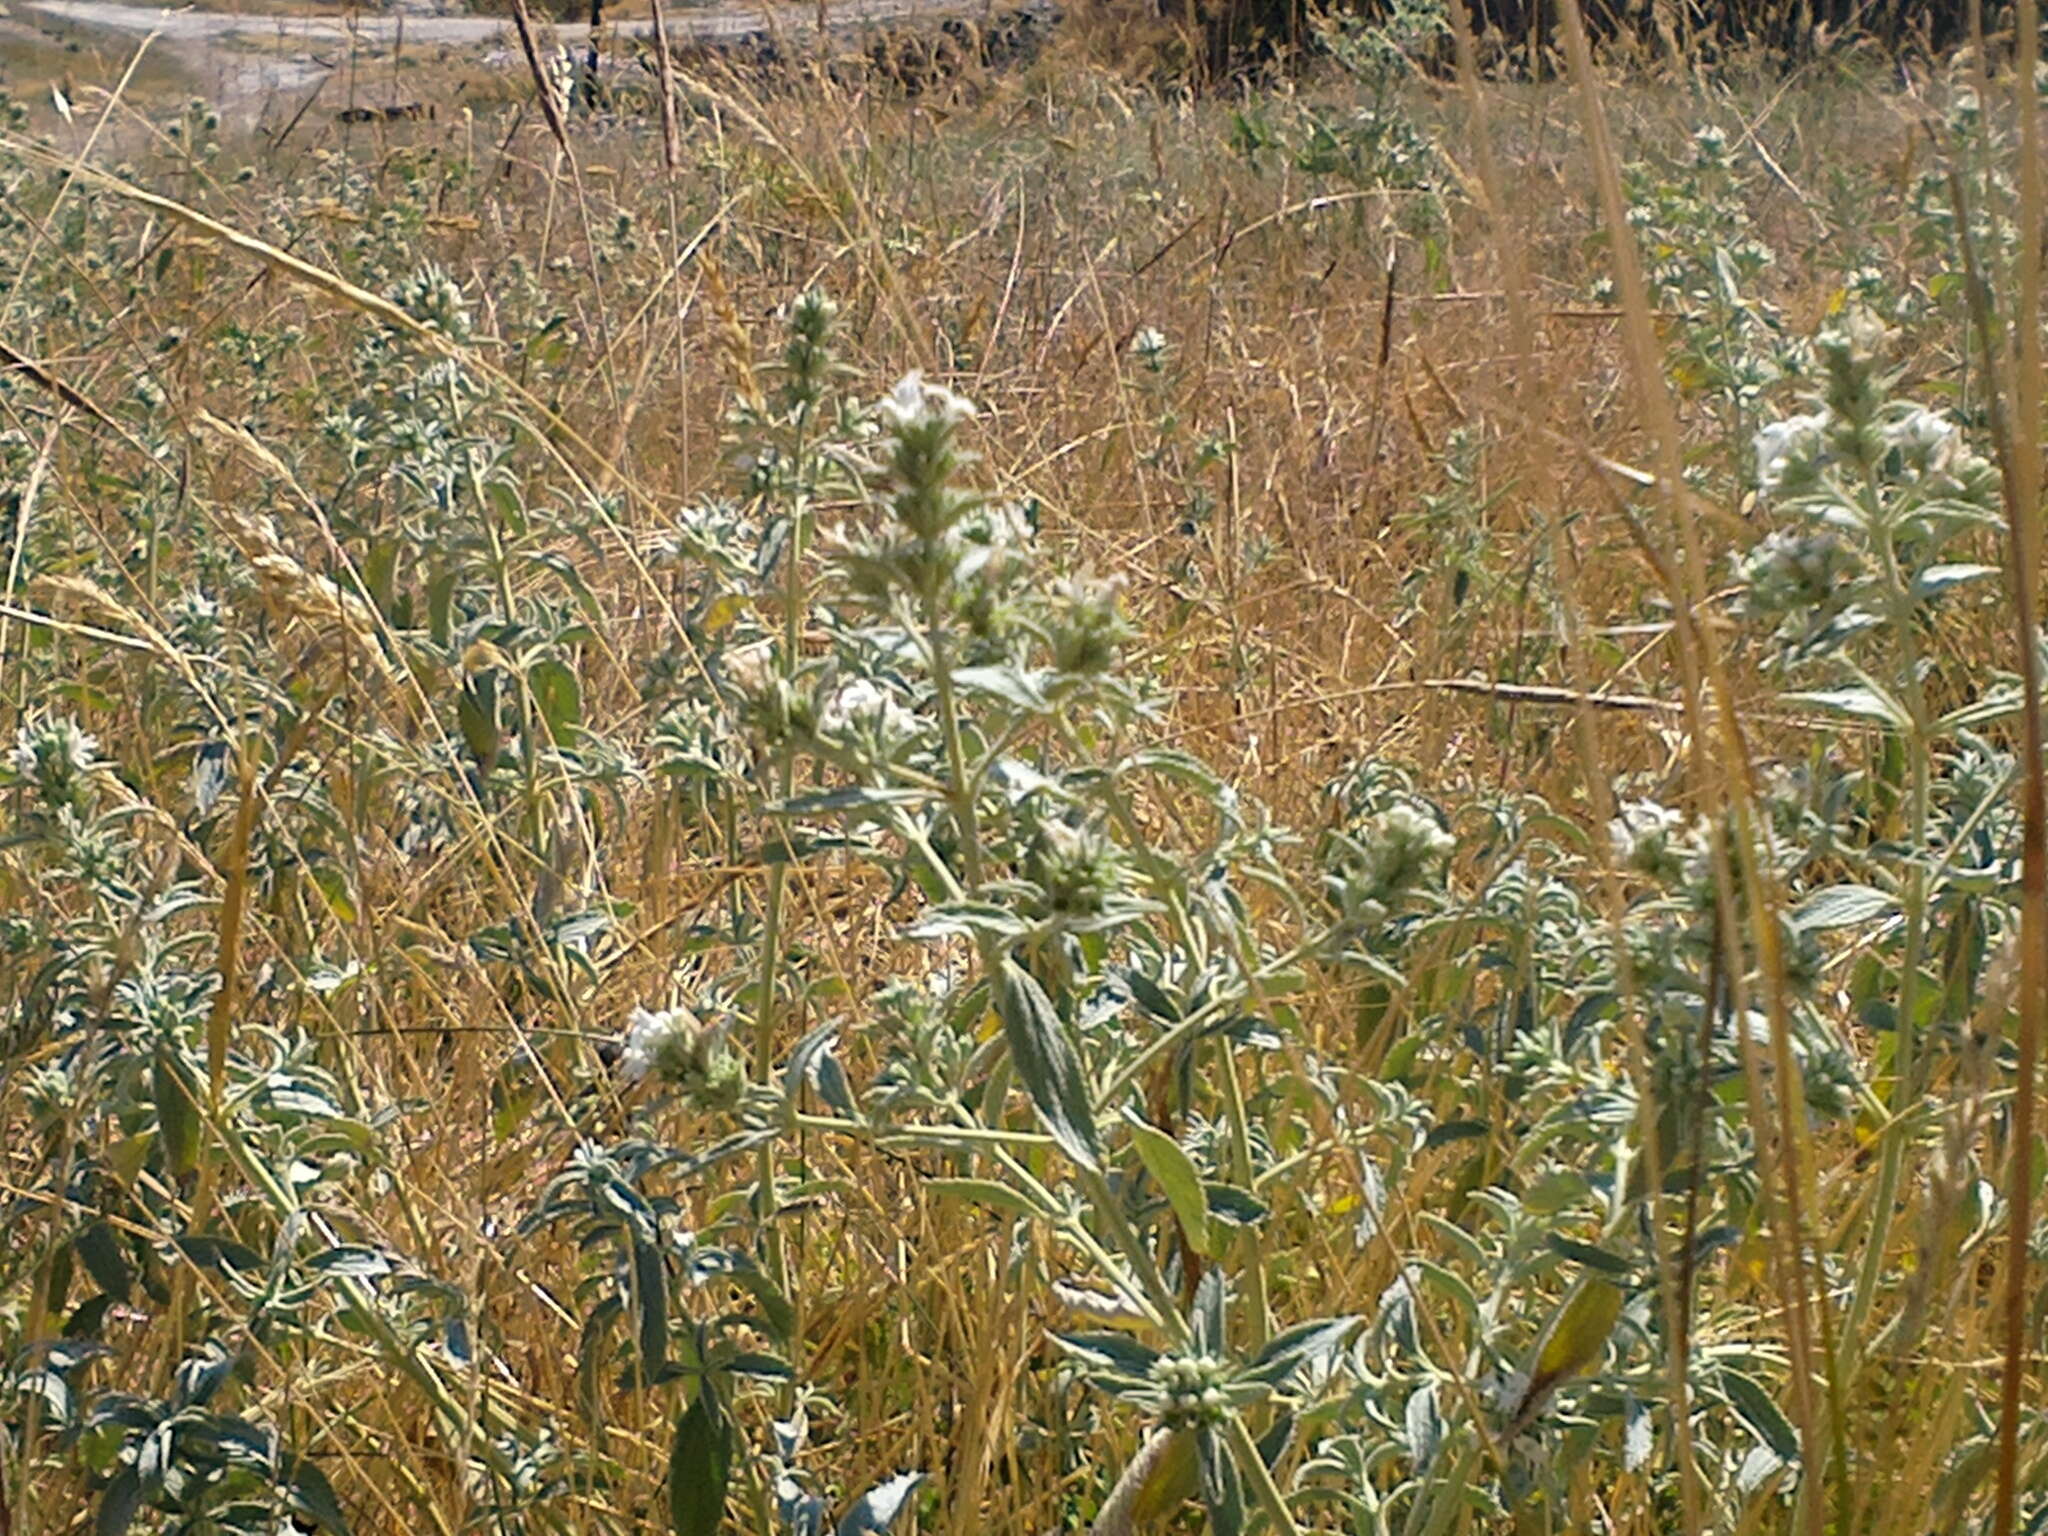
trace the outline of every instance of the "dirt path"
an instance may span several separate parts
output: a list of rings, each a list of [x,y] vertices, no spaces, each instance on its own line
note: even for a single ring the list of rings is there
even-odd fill
[[[233,38],[280,44],[298,43],[326,48],[351,42],[376,46],[395,44],[401,36],[408,43],[486,44],[511,37],[509,21],[497,17],[376,13],[334,17],[164,10],[106,0],[28,0],[23,9],[76,25],[142,36],[153,34],[173,45],[201,45]],[[763,30],[808,31],[816,24],[816,6],[726,3],[702,7],[679,7],[670,13],[668,25],[672,40],[682,42],[714,41]],[[829,15],[833,24],[854,27],[902,18],[980,12],[985,6],[965,0],[830,0]],[[607,23],[603,31],[612,36],[641,37],[651,34],[651,21],[640,19]],[[580,44],[588,38],[589,26],[581,23],[562,23],[553,29],[563,44]]]
[[[158,67],[170,64],[226,116],[257,122],[273,104],[291,112],[290,101],[347,67],[351,72],[351,100],[380,101],[393,91],[354,76],[353,65],[400,48],[472,49],[479,62],[502,66],[520,57],[509,19],[499,17],[385,11],[322,15],[161,9],[117,0],[14,0],[13,17],[61,47],[87,46],[100,55],[125,56],[146,39]],[[817,25],[817,5],[763,0],[716,0],[708,5],[672,4],[667,23],[672,44],[715,43],[761,33],[808,39]],[[835,30],[881,25],[913,17],[982,16],[994,9],[1017,10],[1014,0],[829,0],[828,18]],[[581,52],[590,37],[587,23],[558,23],[551,28],[556,43]],[[650,36],[651,20],[638,18],[607,22],[602,33],[615,40]]]

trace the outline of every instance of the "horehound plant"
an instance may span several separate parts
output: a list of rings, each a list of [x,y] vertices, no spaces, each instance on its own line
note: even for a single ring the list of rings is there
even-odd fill
[[[1284,886],[1267,829],[1194,759],[1147,745],[1148,690],[1124,656],[1132,634],[1115,583],[1046,570],[1028,507],[986,500],[967,483],[969,403],[912,375],[871,410],[856,410],[834,390],[829,304],[813,296],[795,304],[775,389],[734,416],[745,518],[711,505],[683,519],[677,550],[692,566],[691,611],[728,617],[702,681],[675,668],[669,729],[702,779],[739,796],[774,848],[763,894],[757,978],[728,994],[755,1045],[743,1120],[758,1129],[834,1134],[955,1162],[927,1191],[989,1203],[1050,1236],[1023,1272],[1147,1329],[1158,1344],[1084,1330],[1060,1335],[1089,1377],[1148,1409],[1200,1467],[1199,1487],[1220,1520],[1241,1522],[1247,1498],[1283,1529],[1292,1519],[1246,1417],[1350,1332],[1348,1320],[1275,1329],[1261,1262],[1244,1241],[1266,1209],[1252,1190],[1273,1154],[1244,1104],[1239,1053],[1271,1046],[1252,1014],[1269,990],[1289,990],[1322,935],[1275,954],[1258,940],[1241,894],[1246,881]],[[789,870],[827,850],[875,863],[915,905],[902,927],[922,979],[888,986],[870,1008],[886,1048],[882,1074],[864,1096],[853,1093],[833,1049],[844,1020],[819,1022],[773,1081],[776,1013],[818,989],[788,941]],[[704,1109],[711,1078],[739,1087],[724,1029],[664,1015],[637,1024],[622,1065],[682,1087]],[[677,1432],[676,1470],[707,1467],[720,1487],[731,1459],[727,1376],[706,1376]],[[775,1153],[761,1141],[751,1202],[772,1279],[781,1224]],[[1204,834],[1179,847],[1147,829],[1158,805],[1184,798],[1208,808]],[[1188,1120],[1217,1109],[1194,1085],[1202,1075],[1219,1084],[1222,1120],[1191,1149]],[[761,633],[731,616],[760,602],[780,605],[782,623]],[[1426,873],[1421,865],[1377,870],[1384,897]],[[644,1320],[658,1263],[637,1283]],[[1235,1269],[1242,1322],[1226,1327]],[[759,1478],[752,1497],[765,1513],[773,1490]],[[1018,1123],[1019,1103],[1033,1107],[1043,1129]],[[832,1114],[800,1110],[813,1088]],[[715,1524],[715,1498],[689,1518]]]
[[[1984,379],[1918,305],[1897,342],[1832,317],[1846,369],[1753,452],[1747,413],[1787,414],[1788,377],[1682,441],[1658,483],[1725,500],[1696,605],[1658,610],[1601,555],[1636,509],[1585,505],[1570,442],[1544,468],[1467,383],[1499,360],[1459,179],[1442,186],[1444,305],[1401,303],[1388,392],[1425,451],[1351,396],[1350,339],[1384,292],[1353,215],[1388,196],[1350,103],[1246,90],[1246,118],[1305,126],[1298,154],[1227,162],[1228,102],[1093,105],[1067,76],[917,131],[841,186],[735,132],[663,190],[589,176],[639,222],[518,226],[480,183],[550,190],[431,142],[365,164],[322,154],[254,211],[200,175],[239,151],[175,156],[180,193],[350,275],[311,303],[247,279],[220,224],[163,232],[103,186],[8,173],[6,273],[45,369],[107,418],[13,366],[0,375],[9,753],[0,790],[8,1244],[0,1256],[7,1490],[17,1525],[469,1530],[944,1529],[1163,1526],[1332,1527],[1361,1532],[1986,1528],[1994,1464],[2038,1499],[2040,1412],[2021,1392],[1999,1462],[1987,1272],[2020,1218],[2009,1016],[2040,1001],[2009,964],[2018,763],[1982,636],[1995,621],[1974,455],[1994,447]],[[1365,442],[1387,499],[1507,531],[1554,487],[1565,523],[1543,583],[1473,585],[1518,656],[1661,698],[1579,700],[1627,776],[1491,761],[1455,703],[1408,712],[1390,584],[1345,595],[1357,645],[1288,564],[1376,548],[1367,519],[1318,550],[1312,502],[1358,488]],[[1284,532],[1263,576],[1248,553],[1214,612],[1274,663],[1240,724],[1324,714],[1341,752],[1385,725],[1406,765],[1347,768],[1293,840],[1204,764],[1203,603],[1176,636],[1152,607],[1156,527],[1132,530],[1102,367],[1165,362],[1156,410],[1229,430],[1176,475],[1215,488],[1232,543]],[[736,324],[805,282],[821,249],[880,349],[971,337],[976,401],[842,369],[829,305],[792,305],[774,365],[737,368],[727,494],[675,511],[653,485],[697,486],[708,402],[694,301]],[[1742,826],[1658,766],[1683,681],[1667,635],[1604,670],[1602,623],[1615,613],[1701,623],[1726,650],[1763,763]],[[1971,168],[1963,216],[1914,228],[1912,189],[1845,155],[1877,213],[1817,256],[1787,218],[1756,284],[1787,317],[1828,310],[1801,282],[1901,233],[1881,287],[1926,283],[1924,241],[1972,230],[1995,283],[2039,226]],[[1818,1190],[1796,1259],[1837,1322],[1839,1402],[1802,1414],[1769,1238],[1788,1230],[1773,1140],[1791,1122]],[[1514,370],[1524,401],[1608,377],[1603,321],[1570,318]],[[1530,249],[1576,292],[1578,214],[1529,199]],[[1394,170],[1470,165],[1415,92]],[[1304,804],[1331,770],[1297,732],[1262,786]],[[224,321],[166,327],[120,368],[133,315],[186,316],[217,291]],[[1755,99],[1789,172],[1810,180],[1776,79]],[[1925,827],[1914,812],[1912,682],[1927,705]],[[1626,153],[1689,141],[1663,95]],[[1068,543],[1133,578],[1120,593],[1063,568]],[[1104,345],[1148,315],[1173,329],[1172,352]],[[1062,273],[1086,296],[1034,330],[1034,306]],[[1712,336],[1659,336],[1649,385]],[[828,123],[885,146],[890,103]],[[1780,923],[1750,923],[1732,889],[1772,886]],[[971,175],[987,221],[948,227]],[[2037,1366],[2022,1305],[2013,1388]],[[1782,985],[1784,1057],[1760,1003]],[[1410,634],[1458,633],[1417,602]]]

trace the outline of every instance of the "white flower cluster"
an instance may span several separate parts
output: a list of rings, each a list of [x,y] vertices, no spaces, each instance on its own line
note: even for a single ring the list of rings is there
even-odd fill
[[[1408,802],[1398,802],[1374,819],[1367,838],[1383,887],[1394,891],[1414,883],[1455,852],[1456,840],[1433,816]]]
[[[1347,919],[1369,925],[1384,923],[1404,899],[1436,881],[1456,847],[1455,838],[1424,807],[1399,799],[1340,840],[1344,853],[1325,877],[1325,887]]]
[[[1824,462],[1831,417],[1826,410],[1796,415],[1766,424],[1755,433],[1754,446],[1757,480],[1764,496],[1776,495],[1789,484],[1801,483]]]
[[[1169,350],[1168,338],[1155,327],[1147,326],[1139,329],[1132,335],[1129,347],[1131,354],[1149,370],[1157,372],[1162,369]]]
[[[825,700],[818,717],[818,734],[827,739],[855,736],[879,740],[884,746],[894,746],[918,734],[920,719],[897,700],[893,694],[872,679],[856,678],[841,685]]]
[[[889,428],[895,432],[937,421],[955,424],[972,418],[978,413],[971,402],[943,386],[926,383],[920,370],[912,370],[899,381],[890,394],[877,403],[876,412]]]
[[[703,1109],[728,1108],[738,1101],[746,1080],[739,1059],[728,1049],[725,1023],[706,1027],[686,1007],[657,1011],[636,1007],[630,1015],[618,1064],[621,1079],[630,1085],[651,1077],[681,1090],[684,1096]]]
[[[1221,1423],[1231,1403],[1227,1391],[1228,1369],[1222,1361],[1207,1355],[1189,1357],[1165,1356],[1151,1363],[1150,1376],[1165,1397],[1163,1418],[1170,1427],[1178,1429]]]
[[[773,641],[764,639],[725,651],[719,658],[719,664],[725,678],[738,693],[750,700],[759,698],[767,693],[777,681]]]
[[[684,1037],[686,1031],[693,1031],[693,1023],[679,1010],[650,1011],[642,1007],[635,1007],[630,1015],[619,1067],[621,1078],[628,1083],[639,1082],[656,1071],[661,1061]]]
[[[1913,406],[1885,423],[1882,430],[1887,446],[1898,451],[1907,465],[1923,474],[1946,475],[1956,467],[1964,451],[1960,431],[1956,424],[1944,415],[1919,406]]]
[[[95,736],[81,729],[73,718],[35,718],[20,727],[9,760],[16,773],[36,786],[51,809],[74,805],[81,787],[101,765],[97,755],[99,743]]]
[[[1621,867],[1668,884],[1705,876],[1705,840],[1701,825],[1689,825],[1683,813],[1647,798],[1622,802],[1607,831],[1615,862]]]
[[[413,318],[451,338],[463,341],[471,334],[472,322],[464,293],[458,281],[438,264],[428,263],[417,270],[392,293],[391,298]]]
[[[1834,414],[1825,407],[1810,413],[1793,415],[1761,426],[1753,438],[1757,479],[1764,496],[1810,489],[1820,470],[1833,460],[1838,426]],[[1897,453],[1904,467],[1919,476],[1952,479],[1964,473],[1974,461],[1955,422],[1944,414],[1915,404],[1893,409],[1877,425],[1878,442],[1884,450]]]
[[[1860,573],[1859,561],[1850,547],[1829,530],[1777,529],[1736,560],[1736,574],[1746,590],[1744,604],[1749,611],[1760,614],[1789,613],[1826,604]]]

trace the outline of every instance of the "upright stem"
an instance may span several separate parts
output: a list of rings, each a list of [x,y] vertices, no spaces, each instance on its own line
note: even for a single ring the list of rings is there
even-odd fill
[[[792,458],[791,529],[786,551],[781,682],[786,688],[796,672],[805,616],[804,563],[808,513],[806,435],[810,407],[799,407]],[[777,995],[790,850],[784,832],[783,856],[770,864],[764,913],[753,1067],[755,1081],[766,1083],[773,1068],[777,1021]],[[774,1220],[777,1203],[774,1139],[764,1142],[758,1154],[758,1207],[763,1223],[763,1246],[769,1269],[785,1296],[793,1295],[781,1233]],[[794,787],[796,747],[785,737],[780,746],[775,785],[778,801],[788,801]]]
[[[936,587],[924,596],[924,621],[948,769],[950,802],[961,846],[961,855],[969,889],[978,889],[982,880],[982,854],[975,798],[978,776],[969,772],[952,679],[943,612],[943,592]]]
[[[1931,807],[1931,789],[1928,760],[1932,746],[1930,716],[1920,675],[1921,651],[1913,629],[1915,605],[1899,565],[1894,539],[1882,522],[1883,510],[1873,472],[1866,471],[1866,493],[1873,525],[1879,527],[1880,562],[1888,590],[1894,630],[1900,650],[1900,685],[1912,726],[1906,745],[1911,777],[1907,837],[1909,853],[1902,899],[1904,930],[1894,1041],[1894,1091],[1887,1107],[1894,1118],[1912,1109],[1919,1097],[1917,1033],[1921,967],[1926,943],[1927,871],[1925,863]],[[1855,1353],[1880,1281],[1902,1171],[1906,1137],[1887,1138],[1874,1199],[1870,1233],[1843,1335],[1846,1348]]]

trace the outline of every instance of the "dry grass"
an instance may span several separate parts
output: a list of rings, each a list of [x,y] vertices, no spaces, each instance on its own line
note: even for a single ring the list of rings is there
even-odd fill
[[[150,676],[172,586],[136,565],[119,480],[141,471],[132,434],[162,441],[230,551],[263,542],[240,508],[264,507],[304,566],[349,576],[323,491],[296,486],[294,442],[329,410],[327,360],[359,346],[377,318],[351,289],[305,282],[307,268],[381,292],[397,255],[444,264],[476,305],[468,359],[506,384],[512,417],[608,509],[586,542],[561,544],[597,601],[582,681],[587,719],[632,723],[640,661],[675,644],[660,578],[641,559],[677,505],[721,483],[720,420],[744,359],[775,347],[772,312],[811,285],[840,299],[851,369],[877,382],[921,366],[982,405],[975,441],[991,482],[1039,498],[1048,537],[1077,564],[1126,576],[1144,636],[1138,664],[1169,697],[1165,734],[1300,828],[1322,821],[1321,786],[1361,757],[1400,761],[1445,798],[1515,790],[1595,829],[1609,809],[1573,743],[1573,691],[1633,699],[1589,715],[1604,771],[1678,803],[1711,803],[1685,724],[1685,632],[1664,600],[1678,525],[1633,522],[1639,482],[1710,450],[1720,425],[1684,400],[1664,433],[1644,426],[1622,304],[1596,299],[1598,176],[1567,85],[1482,87],[1505,185],[1489,225],[1463,99],[1447,84],[1400,87],[1445,158],[1440,191],[1358,187],[1231,148],[1234,112],[1290,122],[1357,89],[1336,77],[1195,99],[1104,60],[1143,51],[1107,24],[1061,38],[1033,65],[906,97],[884,86],[696,74],[679,172],[665,177],[649,125],[579,123],[567,158],[530,110],[356,131],[311,118],[278,150],[236,141],[201,159],[114,111],[126,155],[202,223],[93,194],[132,242],[99,265],[18,187],[7,194],[32,270],[66,269],[102,300],[98,314],[0,324],[4,337],[132,437],[18,376],[0,397],[0,418],[48,457],[21,523],[68,529],[68,568],[114,595],[90,602],[53,567],[0,595],[41,624],[36,679],[70,675],[142,803],[176,804],[175,773],[133,748],[161,728]],[[505,1239],[569,1147],[544,1105],[590,1088],[596,1043],[676,976],[675,935],[759,883],[759,869],[676,850],[647,800],[614,826],[563,828],[563,869],[633,906],[635,933],[563,1007],[512,994],[463,939],[526,900],[532,838],[471,813],[435,860],[397,859],[386,828],[357,826],[352,915],[321,914],[307,878],[276,880],[241,920],[245,975],[317,948],[374,972],[378,985],[288,1004],[368,1102],[418,1105],[391,1133],[388,1192],[352,1237],[429,1255],[478,1302],[502,1374],[475,1382],[466,1415],[579,1403],[575,1252],[563,1238]],[[853,1493],[884,1468],[930,1467],[943,1494],[924,1528],[957,1535],[1066,1529],[1135,1437],[1108,1419],[1077,1466],[1051,1427],[1084,1410],[1044,1369],[1052,1295],[1016,1278],[1001,1221],[922,1190],[927,1167],[869,1147],[808,1138],[789,1240],[821,1481]],[[1782,253],[1765,283],[1796,331],[1834,306],[1841,275],[1817,248],[1868,202],[1895,209],[1928,150],[1917,103],[1823,63],[1800,75],[1600,84],[1620,161],[1677,154],[1703,115],[1727,125],[1756,172],[1751,216]],[[270,1407],[330,1469],[361,1529],[455,1531],[486,1520],[449,1437],[366,1344],[335,1332],[309,1375],[280,1360]],[[1859,1461],[1848,1531],[1914,1531],[1966,1416],[1958,1386],[2000,1353],[1988,1273],[1914,1359],[1864,1371],[1846,1404]],[[1355,1242],[1356,1168],[1335,1142],[1305,1152],[1269,1242],[1268,1274],[1281,1317],[1364,1309],[1388,1287],[1399,1254],[1442,1245],[1422,1224],[1463,1160],[1452,1146],[1421,1153],[1391,1195],[1388,1243]],[[347,665],[374,622],[331,583],[274,641],[309,699],[354,699],[308,757],[249,773],[251,803],[279,807],[314,785],[337,808],[355,804],[383,730],[445,731],[432,704]],[[789,897],[815,969],[784,1025],[790,1039],[904,962],[888,888],[871,873],[825,861],[793,870]],[[656,1525],[671,1422],[661,1400],[621,1398],[586,1435],[616,1475],[568,1496],[570,1526]],[[1867,1220],[1869,1151],[1839,1131],[1806,1144],[1804,1230],[1828,1254]],[[1755,758],[1800,760],[1816,741],[1707,606],[1703,620]],[[1696,1324],[1700,1342],[1781,1335],[1781,1289],[1745,1259],[1718,1272]],[[1639,1487],[1585,1480],[1534,1529],[1677,1530]],[[1709,588],[1752,533],[1753,510],[1673,497]],[[1302,1000],[1302,1045],[1338,1061],[1356,1056],[1353,998],[1334,984]],[[27,1491],[9,1477],[20,1536],[76,1528],[84,1495],[69,1474]],[[1575,564],[1579,655],[1527,596],[1563,558]],[[216,342],[290,326],[304,335],[254,382]],[[1992,613],[1937,664],[1936,688],[2008,649]],[[122,1376],[161,1379],[178,1356],[176,1327],[137,1330]],[[1907,339],[1908,380],[1947,382],[1954,337]],[[1902,216],[1869,224],[1902,282],[1920,260]],[[1455,451],[1470,456],[1457,518],[1422,517]],[[213,892],[239,888],[239,849],[188,849]],[[1893,1228],[1916,1243],[1939,1184],[1914,1182]],[[50,700],[6,657],[8,723]],[[576,339],[551,359],[528,331],[550,309]],[[32,1185],[31,1150],[9,1137],[9,1192]],[[1453,531],[1477,552],[1463,588],[1443,559]],[[123,408],[145,371],[165,394],[146,417]],[[1171,344],[1159,374],[1131,346],[1150,326]],[[535,1086],[507,1069],[531,1048],[555,1065]],[[1517,358],[1510,298],[1525,305],[1529,355]],[[1499,258],[1511,230],[1529,288]],[[855,1023],[849,1069],[872,1073]],[[1778,1529],[1774,1511],[1725,1528]]]

